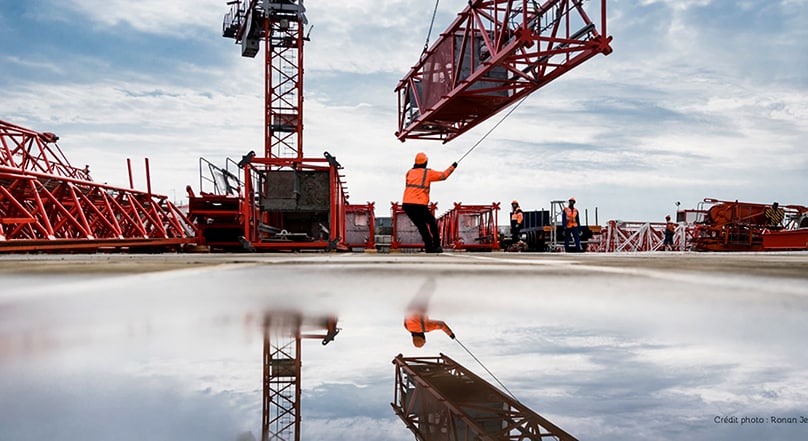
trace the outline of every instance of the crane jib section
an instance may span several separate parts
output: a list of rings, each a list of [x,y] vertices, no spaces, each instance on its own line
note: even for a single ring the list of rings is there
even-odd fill
[[[395,135],[402,141],[409,139],[430,139],[448,142],[512,104],[596,55],[611,53],[611,37],[606,36],[606,0],[585,3],[580,0],[549,0],[542,3],[528,0],[473,0],[462,12],[434,44],[422,54],[418,62],[397,85],[398,105],[398,129]],[[584,7],[599,7],[600,25],[596,27]]]

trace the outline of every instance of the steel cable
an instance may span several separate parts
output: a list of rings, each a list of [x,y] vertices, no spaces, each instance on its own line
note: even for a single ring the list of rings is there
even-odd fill
[[[515,401],[519,402],[519,400],[499,379],[478,359],[460,340],[455,337],[455,341],[491,376]]]
[[[423,52],[426,52],[428,48],[430,38],[437,12],[439,4],[439,0],[436,0],[435,8],[434,8],[426,40],[423,50]]]
[[[455,162],[459,163],[469,154],[484,140],[507,118],[524,102],[528,95],[526,95],[512,108],[490,129],[468,150]]]

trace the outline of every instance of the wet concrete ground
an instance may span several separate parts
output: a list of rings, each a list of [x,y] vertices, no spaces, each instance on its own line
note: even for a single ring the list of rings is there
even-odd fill
[[[303,254],[255,255],[134,255],[0,256],[0,440],[79,439],[234,440],[248,431],[261,438],[261,316],[270,311],[297,311],[308,316],[337,314],[342,331],[328,347],[311,340],[303,343],[303,440],[409,440],[414,438],[393,413],[393,357],[444,353],[495,383],[461,347],[441,333],[428,333],[426,347],[415,349],[401,323],[408,304],[417,294],[429,297],[429,316],[446,321],[461,340],[518,399],[581,440],[802,439],[808,436],[808,253],[726,254],[492,254],[460,253],[439,255]]]

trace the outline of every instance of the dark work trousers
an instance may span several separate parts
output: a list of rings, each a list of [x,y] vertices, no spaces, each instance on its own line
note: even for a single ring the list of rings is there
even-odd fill
[[[521,227],[519,226],[512,226],[511,229],[512,243],[517,243],[520,241]]]
[[[582,251],[580,242],[579,233],[579,227],[575,226],[577,227],[564,228],[565,246],[565,252],[571,252],[574,250],[570,248],[570,241],[571,237],[574,238],[574,242],[575,246],[574,251]]]
[[[433,251],[440,248],[440,235],[437,223],[435,218],[432,214],[427,205],[403,203],[402,208],[406,214],[417,228],[421,235],[424,243],[424,247],[426,251]]]

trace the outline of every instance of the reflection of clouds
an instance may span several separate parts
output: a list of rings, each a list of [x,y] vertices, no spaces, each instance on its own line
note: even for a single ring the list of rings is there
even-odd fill
[[[301,439],[339,441],[353,441],[357,440],[368,441],[412,441],[415,437],[397,417],[392,416],[385,419],[376,419],[364,417],[319,419],[311,420],[307,419],[301,431],[302,435]],[[392,409],[389,414],[393,415]]]
[[[77,427],[102,415],[115,422],[118,414],[130,414],[152,427],[157,439],[164,433],[177,434],[188,419],[200,420],[199,427],[220,423],[220,430],[206,430],[199,439],[232,439],[247,430],[259,435],[261,404],[261,328],[256,318],[269,309],[294,307],[307,314],[338,313],[343,331],[326,347],[316,340],[303,341],[303,439],[413,439],[390,409],[394,370],[390,360],[397,356],[446,354],[484,378],[488,375],[455,342],[443,337],[431,340],[428,351],[415,352],[400,320],[414,293],[435,291],[429,302],[430,313],[447,321],[463,342],[524,403],[580,439],[671,440],[710,439],[800,439],[806,427],[798,425],[731,426],[714,424],[715,415],[798,416],[808,399],[808,356],[804,350],[806,295],[796,279],[661,269],[674,260],[644,255],[647,267],[609,256],[575,256],[574,260],[543,256],[446,256],[422,261],[417,256],[238,256],[245,263],[137,278],[95,279],[68,283],[59,295],[47,295],[54,285],[25,282],[10,289],[20,301],[0,305],[0,337],[42,331],[64,343],[39,351],[10,351],[0,361],[0,439],[27,439],[7,436],[33,430],[43,435],[62,430],[89,439],[106,439],[109,435]],[[730,257],[687,256],[688,260],[713,261]],[[89,379],[99,370],[107,372],[94,382]],[[43,412],[57,414],[53,419],[41,420]]]
[[[617,333],[603,329],[548,326],[514,326],[503,329],[506,333],[511,330],[513,338],[506,340],[496,336],[476,341],[475,346],[495,352],[484,357],[486,364],[525,404],[582,439],[605,439],[613,435],[625,439],[663,439],[755,439],[762,434],[778,439],[787,439],[797,433],[798,427],[779,426],[763,427],[737,432],[725,427],[717,427],[711,419],[716,415],[798,415],[808,393],[808,383],[802,366],[786,359],[777,364],[768,356],[728,351],[707,341],[704,345]],[[465,365],[481,374],[481,368],[468,358],[455,357]]]
[[[392,399],[390,395],[392,388],[391,378],[383,377],[376,377],[368,385],[362,387],[351,384],[324,384],[303,393],[303,402],[306,407],[306,418],[328,418],[370,417],[376,419],[384,419],[390,416],[390,409],[389,405]]]
[[[96,372],[32,379],[19,372],[14,372],[14,381],[0,380],[0,440],[43,440],[50,439],[95,440],[110,439],[123,440],[232,440],[245,429],[241,422],[242,416],[227,404],[226,394],[185,393],[174,384],[157,379],[136,381],[129,377]],[[9,379],[5,370],[0,378]]]

